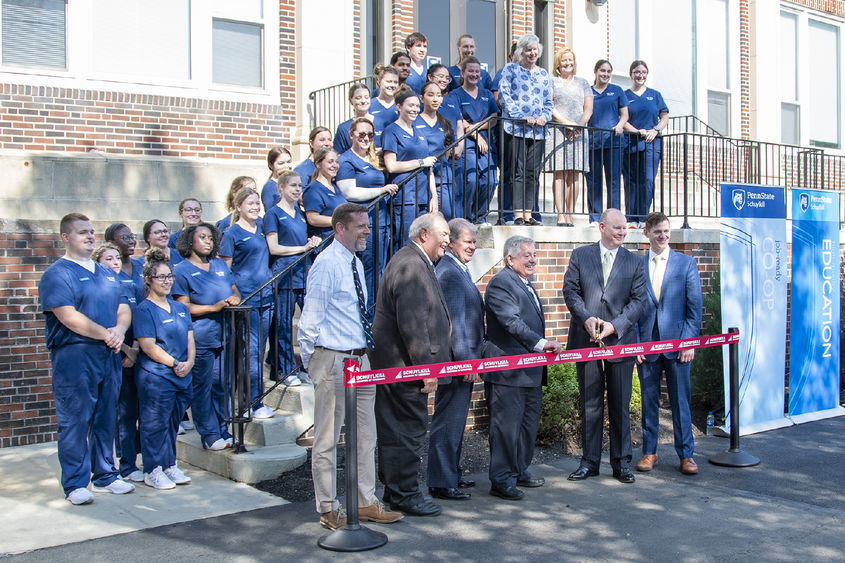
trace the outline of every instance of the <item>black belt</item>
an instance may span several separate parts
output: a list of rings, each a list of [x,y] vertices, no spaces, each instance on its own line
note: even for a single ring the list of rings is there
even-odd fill
[[[348,350],[337,350],[328,348],[324,348],[336,353],[353,356],[365,356],[368,350],[367,348],[363,348]]]

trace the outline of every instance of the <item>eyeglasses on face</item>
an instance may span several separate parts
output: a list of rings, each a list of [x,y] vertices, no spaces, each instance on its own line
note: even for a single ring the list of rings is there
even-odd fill
[[[153,275],[152,274],[151,279],[157,280],[161,282],[172,281],[174,280],[174,275],[172,274],[161,274],[159,275]]]
[[[358,139],[360,140],[369,139],[373,139],[375,133],[371,132],[360,132],[355,134]]]
[[[203,210],[199,207],[185,207],[181,210],[185,213],[199,213]]]
[[[163,229],[156,230],[151,232],[151,234],[155,236],[159,236],[169,234],[169,230],[167,228],[163,228]]]
[[[129,233],[128,234],[124,234],[119,237],[121,241],[132,241],[136,240],[135,234]]]

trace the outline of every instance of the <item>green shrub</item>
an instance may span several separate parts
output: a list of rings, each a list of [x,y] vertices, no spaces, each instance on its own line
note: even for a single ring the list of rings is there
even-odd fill
[[[568,427],[572,427],[577,419],[579,395],[575,365],[574,363],[566,363],[548,366],[548,381],[543,393],[541,413],[537,441],[543,444],[549,444],[557,442],[563,439]]]
[[[724,380],[722,346],[711,347],[698,349],[691,366],[691,393],[693,402],[701,403],[710,410],[717,412],[722,412],[724,408]],[[722,330],[721,309],[721,293],[719,272],[716,272],[711,279],[710,292],[703,294],[703,318],[702,335],[720,334]]]

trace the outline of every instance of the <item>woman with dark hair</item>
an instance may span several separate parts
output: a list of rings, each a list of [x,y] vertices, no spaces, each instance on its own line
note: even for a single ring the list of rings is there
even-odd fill
[[[301,176],[304,186],[310,182],[315,170],[315,165],[314,158],[316,151],[322,148],[332,148],[332,135],[328,128],[321,126],[317,126],[310,131],[309,136],[310,155],[293,169]]]
[[[225,200],[225,205],[226,209],[229,213],[218,221],[215,225],[221,233],[225,233],[232,223],[232,218],[235,209],[234,200],[235,195],[241,188],[249,188],[257,191],[257,185],[254,179],[248,176],[238,176],[233,180],[231,184]]]
[[[620,171],[621,167],[624,126],[628,119],[628,103],[627,98],[621,87],[610,83],[612,76],[612,65],[608,60],[599,59],[594,66],[595,81],[592,87],[593,99],[593,112],[588,123],[589,127],[594,129],[591,134],[589,169],[585,174],[590,222],[598,222],[603,210],[611,207],[620,209]],[[607,191],[607,200],[602,204],[602,170],[604,175],[605,187]]]
[[[373,116],[374,132],[374,143],[377,148],[381,148],[381,136],[384,129],[396,120],[398,113],[394,99],[394,95],[399,87],[400,81],[399,74],[395,67],[378,64],[375,67],[373,72],[378,86],[377,95],[372,98],[368,113]]]
[[[187,307],[169,298],[174,278],[166,255],[159,248],[152,248],[146,252],[146,261],[143,272],[145,299],[133,314],[133,330],[141,348],[136,375],[138,389],[141,427],[141,449],[145,471],[142,479],[147,485],[156,489],[171,489],[178,485],[187,485],[191,480],[176,465],[176,439],[181,418],[192,398],[192,372],[196,355],[193,326]]]
[[[424,137],[428,146],[428,156],[439,157],[432,171],[435,183],[439,208],[447,221],[458,214],[454,212],[455,200],[453,189],[453,163],[443,153],[446,147],[451,145],[455,139],[455,131],[449,120],[439,113],[443,100],[442,92],[438,84],[431,82],[426,82],[421,89],[421,94],[423,109],[419,114],[414,122],[414,128],[416,132]]]
[[[451,82],[451,76],[449,73],[449,69],[446,65],[439,63],[434,63],[428,69],[426,75],[427,81],[436,83],[439,86],[444,97],[448,94],[449,87]]]
[[[348,99],[353,111],[353,117],[341,123],[337,128],[334,136],[333,147],[338,154],[341,155],[350,148],[350,127],[354,119],[361,118],[368,118],[372,120],[369,110],[371,102],[371,96],[369,88],[364,83],[354,83],[349,90]]]
[[[176,250],[176,242],[183,229],[191,225],[196,225],[202,221],[202,204],[196,198],[186,198],[179,203],[178,214],[182,222],[182,227],[176,232],[171,234],[168,245],[172,249]]]
[[[322,240],[317,236],[308,236],[305,216],[299,205],[302,189],[301,179],[295,172],[284,172],[277,178],[281,200],[266,213],[263,222],[266,240],[272,262],[272,275],[277,275],[307,252],[319,245]],[[291,272],[278,279],[276,309],[278,349],[278,378],[284,376],[284,383],[288,386],[297,386],[301,384],[300,376],[293,372],[296,366],[292,342],[292,328],[294,311],[297,304],[302,308],[305,291],[306,263],[302,261],[292,268]],[[308,379],[305,374],[301,373],[302,379]]]
[[[338,170],[338,155],[333,148],[318,149],[314,156],[316,169],[311,182],[305,190],[303,197],[306,219],[309,226],[309,235],[324,239],[332,234],[331,217],[335,208],[346,200],[334,181]]]
[[[192,371],[193,395],[191,406],[195,426],[200,434],[204,449],[220,450],[232,446],[232,439],[225,422],[223,351],[225,342],[223,308],[240,304],[240,296],[230,269],[223,260],[217,257],[219,252],[220,234],[216,227],[208,223],[204,222],[187,227],[177,241],[177,250],[184,259],[172,269],[175,277],[172,292],[177,301],[186,305],[194,323],[196,350],[196,360]]]
[[[626,155],[623,161],[622,173],[625,180],[626,202],[626,212],[631,223],[636,222],[638,227],[643,227],[653,199],[655,175],[661,159],[662,141],[659,134],[668,124],[669,110],[660,92],[646,86],[649,69],[643,60],[634,60],[630,66],[629,75],[632,81],[632,87],[624,92],[628,101],[629,120],[624,124],[625,130],[630,133]]]
[[[275,147],[268,152],[267,159],[267,165],[270,171],[270,175],[263,187],[261,193],[261,200],[266,214],[280,199],[277,181],[279,177],[283,172],[291,170],[292,157],[289,151],[283,147]]]

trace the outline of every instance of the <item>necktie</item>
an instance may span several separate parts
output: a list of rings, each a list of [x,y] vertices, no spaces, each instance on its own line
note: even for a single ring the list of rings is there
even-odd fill
[[[353,257],[351,265],[352,265],[353,278],[358,302],[359,317],[365,337],[368,349],[375,350],[375,345],[370,324],[367,319],[366,308],[366,302],[364,297],[362,285],[360,279],[356,265],[356,257]]]
[[[665,259],[662,255],[657,255],[653,257],[654,263],[654,268],[652,278],[652,287],[657,301],[659,302],[663,278],[665,271],[664,263]]]
[[[468,268],[464,266],[463,270],[466,277],[468,279],[471,284],[475,285],[475,283],[473,280]]]
[[[603,256],[602,263],[603,281],[606,286],[612,268],[613,262],[613,255],[610,251],[606,251]]]
[[[538,296],[532,285],[531,285],[529,281],[523,278],[523,280],[533,298],[538,310],[542,310],[540,304]]]

